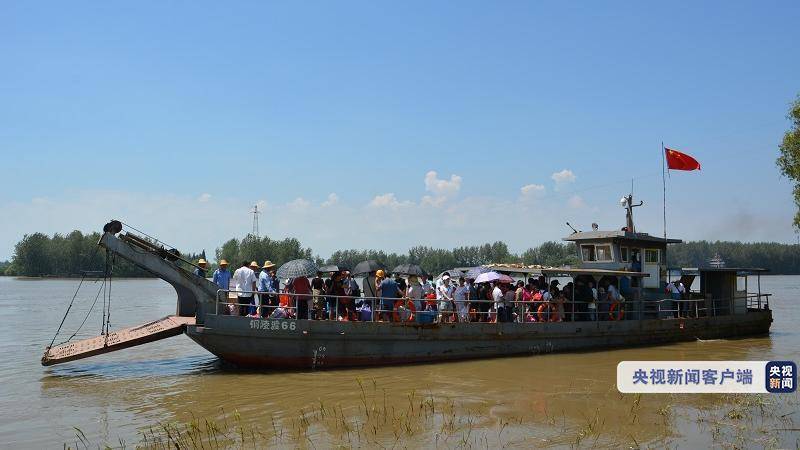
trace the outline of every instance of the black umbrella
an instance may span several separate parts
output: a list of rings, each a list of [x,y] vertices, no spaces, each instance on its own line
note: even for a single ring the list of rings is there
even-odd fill
[[[382,263],[375,260],[369,260],[367,261],[363,261],[357,264],[353,269],[351,273],[354,275],[366,274],[374,272],[378,270],[386,270],[386,266]]]
[[[311,277],[316,275],[319,270],[316,264],[312,261],[304,259],[295,259],[284,264],[278,269],[276,274],[279,279],[285,279],[289,278],[291,279],[301,277]]]
[[[465,271],[460,270],[456,269],[453,269],[446,271],[451,277],[456,279],[462,276],[464,276],[465,272]]]
[[[490,268],[483,266],[479,266],[471,268],[467,273],[466,272],[465,278],[470,279],[476,279],[480,274],[485,273],[492,271]]]
[[[413,264],[401,264],[394,268],[392,271],[393,274],[410,275],[417,276],[428,275],[419,265]]]
[[[341,272],[349,270],[349,268],[343,265],[331,264],[330,265],[326,265],[319,268],[319,271],[323,273],[330,273]]]

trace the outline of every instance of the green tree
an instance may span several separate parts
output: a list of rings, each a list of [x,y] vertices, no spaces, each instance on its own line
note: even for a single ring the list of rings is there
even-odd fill
[[[792,104],[789,110],[787,117],[792,123],[791,127],[785,134],[779,147],[780,151],[780,155],[777,160],[777,164],[780,169],[782,174],[790,179],[795,183],[793,192],[795,204],[798,209],[795,215],[793,223],[796,228],[800,229],[800,95]]]

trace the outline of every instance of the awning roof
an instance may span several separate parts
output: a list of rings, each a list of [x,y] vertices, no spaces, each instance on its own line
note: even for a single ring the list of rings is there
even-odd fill
[[[617,276],[642,277],[650,277],[649,273],[619,270],[561,267],[546,267],[533,265],[529,266],[518,264],[489,264],[484,266],[500,273],[517,273],[543,275],[547,276],[562,275],[571,276],[580,275]]]
[[[765,272],[769,272],[769,269],[763,268],[755,268],[733,267],[702,267],[698,268],[678,268],[683,273],[690,273],[713,272],[735,272],[739,274],[761,273]],[[675,270],[674,268],[669,270]]]
[[[565,241],[573,241],[615,239],[636,240],[641,241],[663,243],[665,242],[664,238],[650,235],[646,233],[635,233],[619,230],[617,231],[595,231],[574,233],[562,239]],[[667,244],[681,243],[683,241],[679,239],[666,239]]]

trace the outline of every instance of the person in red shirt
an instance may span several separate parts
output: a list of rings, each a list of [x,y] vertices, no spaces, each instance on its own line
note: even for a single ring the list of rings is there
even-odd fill
[[[311,294],[311,285],[307,277],[297,277],[292,282],[292,290],[295,295],[296,303],[297,319],[310,319],[309,314],[313,307],[309,306],[313,301]]]

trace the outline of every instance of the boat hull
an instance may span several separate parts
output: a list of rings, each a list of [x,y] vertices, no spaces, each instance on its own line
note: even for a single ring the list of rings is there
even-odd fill
[[[253,319],[244,317],[207,315],[204,325],[189,325],[185,333],[200,345],[227,362],[242,367],[276,369],[307,369],[404,364],[576,351],[652,345],[701,339],[735,338],[768,334],[772,320],[771,311],[765,310],[745,314],[692,319],[666,319],[588,322],[537,323],[492,323],[420,324]]]

